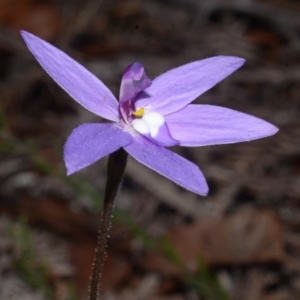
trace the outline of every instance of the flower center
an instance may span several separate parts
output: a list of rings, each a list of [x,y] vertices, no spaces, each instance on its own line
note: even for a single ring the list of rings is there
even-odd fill
[[[160,128],[164,123],[165,121],[163,115],[157,112],[153,111],[149,111],[147,112],[143,107],[132,113],[136,118],[132,121],[132,125],[135,130],[142,134],[149,134],[152,136],[150,137],[155,137],[158,133]]]

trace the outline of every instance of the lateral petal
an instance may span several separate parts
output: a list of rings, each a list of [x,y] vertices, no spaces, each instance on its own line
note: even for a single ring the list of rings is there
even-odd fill
[[[52,78],[77,102],[90,111],[102,117],[114,121],[119,121],[118,106],[118,102],[108,88],[95,76],[65,53],[43,40],[25,31],[20,31],[22,36],[29,49],[39,63]]]
[[[175,113],[165,116],[165,120],[174,139],[178,140],[181,146],[201,146],[219,144],[224,144],[235,143],[254,140],[273,135],[278,131],[277,127],[261,119],[241,112],[218,106],[208,105],[190,105]]]
[[[227,56],[216,56],[187,64],[171,70],[159,76],[153,80],[151,86],[144,90],[144,91],[137,95],[136,110],[142,107],[151,106],[156,111],[164,115],[178,111],[187,105],[240,67],[242,66],[245,60],[239,57]]]
[[[138,161],[153,170],[173,181],[182,187],[195,193],[204,196],[208,194],[208,187],[205,179],[199,168],[194,164],[180,156],[162,147],[157,146],[151,142],[142,137],[139,137],[134,139],[132,143],[124,147],[125,150]]]
[[[131,143],[133,139],[130,134],[110,123],[87,123],[79,126],[72,131],[65,144],[64,149],[64,159],[68,175],[75,173],[81,169],[90,165],[105,156]]]

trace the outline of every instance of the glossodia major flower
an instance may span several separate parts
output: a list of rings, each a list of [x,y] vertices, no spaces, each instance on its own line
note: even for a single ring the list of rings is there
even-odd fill
[[[121,83],[119,101],[114,96],[102,82],[87,70],[63,52],[46,42],[23,30],[21,34],[29,49],[46,72],[76,101],[90,111],[113,122],[105,123],[93,123],[83,124],[73,130],[66,142],[64,149],[64,158],[68,175],[90,165],[105,156],[123,147],[131,156],[144,165],[173,181],[184,188],[200,195],[205,195],[209,192],[206,180],[198,167],[189,161],[165,148],[173,145],[188,146],[201,146],[242,142],[258,139],[275,134],[278,130],[275,126],[263,120],[231,109],[210,105],[197,105],[189,104],[195,99],[243,65],[244,59],[231,56],[217,56],[190,63],[171,70],[159,76],[152,81],[147,77],[143,65],[139,63],[131,64],[124,72]]]

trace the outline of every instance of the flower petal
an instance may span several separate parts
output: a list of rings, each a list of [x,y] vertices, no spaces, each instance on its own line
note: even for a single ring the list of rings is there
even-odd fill
[[[144,66],[140,63],[134,63],[127,67],[123,75],[121,83],[119,101],[120,99],[120,111],[123,118],[126,122],[127,117],[132,113],[133,109],[132,104],[132,100],[134,100],[136,95],[143,90],[151,85],[151,80],[149,79],[144,71]]]
[[[216,56],[187,64],[169,71],[159,76],[152,81],[152,85],[137,96],[136,109],[143,107],[150,106],[156,111],[164,115],[178,111],[187,105],[216,84],[225,78],[237,69],[242,66],[245,60],[239,57],[223,56]]]
[[[278,128],[271,124],[263,120],[247,114],[218,106],[206,105],[190,105],[175,113],[165,116],[165,119],[172,136],[179,141],[181,146],[201,146],[219,144],[225,144],[241,142],[253,140],[269,136],[275,134],[278,130]]]
[[[21,34],[29,49],[46,72],[75,100],[87,109],[96,114],[104,118],[114,121],[119,121],[118,102],[108,88],[96,77],[86,69],[63,52],[46,42],[30,33],[21,30]]]
[[[184,188],[200,195],[205,196],[208,192],[208,187],[205,179],[199,168],[194,164],[180,156],[162,147],[157,146],[141,137],[138,137],[129,145],[123,148],[138,161],[153,170],[173,181]]]
[[[88,124],[83,124],[73,130],[64,146],[64,158],[68,176],[69,175],[81,169],[90,165],[105,156],[131,143],[133,139],[131,135],[112,124],[108,123],[90,123]]]

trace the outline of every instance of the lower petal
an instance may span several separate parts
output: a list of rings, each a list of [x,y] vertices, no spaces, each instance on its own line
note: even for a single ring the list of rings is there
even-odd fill
[[[141,137],[133,139],[133,142],[124,148],[126,151],[138,161],[153,170],[173,181],[182,187],[195,193],[204,196],[208,194],[208,187],[205,179],[199,168],[194,164],[180,156],[162,147],[159,147],[147,140]]]
[[[129,145],[133,140],[131,135],[112,124],[108,123],[90,123],[88,124],[83,124],[73,130],[64,146],[64,159],[68,175],[75,173],[81,169],[90,165],[105,156],[117,150],[122,147]]]
[[[219,144],[225,144],[249,141],[273,135],[278,131],[277,127],[263,120],[250,115],[222,107],[209,105],[190,105],[175,113],[165,116],[165,120],[169,128],[171,135],[183,146],[201,146]]]

